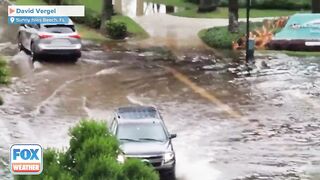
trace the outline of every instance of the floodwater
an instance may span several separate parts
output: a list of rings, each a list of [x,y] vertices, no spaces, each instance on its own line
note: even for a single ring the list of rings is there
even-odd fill
[[[202,50],[189,52],[182,49],[180,54],[173,54],[164,47],[103,48],[93,45],[86,45],[83,52],[83,57],[75,64],[50,61],[32,63],[29,56],[23,52],[18,52],[16,48],[15,35],[16,28],[3,23],[0,27],[0,53],[5,55],[12,68],[12,83],[9,87],[1,86],[0,93],[6,102],[0,109],[0,179],[12,179],[8,169],[8,156],[10,145],[14,143],[40,143],[44,148],[53,147],[61,149],[68,145],[68,129],[85,117],[108,121],[111,113],[116,107],[128,105],[154,105],[160,108],[170,132],[179,134],[174,142],[177,158],[177,180],[251,180],[255,179],[276,180],[298,180],[303,179],[318,180],[320,169],[320,62],[318,58],[295,58],[280,54],[256,54],[256,66],[249,75],[244,71],[237,55],[233,56],[221,51],[219,57],[214,51]],[[225,110],[225,106],[239,113],[241,117],[235,117]],[[6,13],[0,8],[1,18]]]

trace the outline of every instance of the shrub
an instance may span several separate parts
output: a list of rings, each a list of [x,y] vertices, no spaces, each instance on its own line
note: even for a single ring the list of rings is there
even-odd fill
[[[147,166],[141,163],[141,161],[134,159],[130,159],[126,161],[127,162],[123,165],[122,169],[124,177],[126,177],[126,179],[124,180],[157,180],[159,179],[159,175],[154,170]]]
[[[7,84],[10,82],[9,75],[10,77],[10,72],[6,61],[2,60],[0,56],[0,84]]]
[[[82,121],[69,131],[71,136],[70,145],[69,149],[65,152],[58,152],[52,149],[45,150],[44,155],[44,166],[42,174],[35,176],[13,176],[17,180],[54,180],[58,179],[69,180],[87,180],[91,179],[104,180],[106,179],[111,180],[129,180],[133,179],[142,180],[158,180],[159,178],[152,168],[137,160],[129,160],[122,164],[118,163],[116,159],[119,151],[117,139],[109,133],[106,124],[102,122],[88,121]]]
[[[194,3],[195,4],[199,4],[200,0],[184,0],[187,2]]]
[[[113,158],[101,156],[97,158],[94,158],[86,164],[83,174],[80,178],[80,180],[89,180],[98,179],[105,180],[103,179],[112,180],[119,180],[123,179],[123,177],[121,171],[121,167]]]
[[[62,0],[44,0],[44,2],[46,2],[48,4],[56,5],[60,5],[62,2]]]
[[[90,9],[86,8],[85,11],[85,17],[72,17],[72,19],[73,21],[81,24],[85,24],[90,27],[95,29],[99,29],[101,24],[101,18],[99,14]]]
[[[241,37],[243,34],[237,33],[232,33],[228,32],[228,27],[216,27],[206,30],[204,33],[201,37],[202,40],[207,44],[212,47],[219,48],[231,49],[232,47],[232,42]]]
[[[0,106],[4,104],[3,98],[0,96]]]
[[[201,39],[208,45],[212,47],[219,48],[227,49],[231,49],[232,47],[232,41],[236,41],[240,38],[244,36],[246,33],[246,24],[244,23],[240,23],[239,26],[239,32],[237,33],[230,33],[227,26],[219,27],[214,27],[207,30],[205,30],[199,34]],[[258,27],[262,26],[262,23],[260,22],[256,22],[258,23],[251,23],[250,28],[252,30]]]
[[[44,180],[42,179],[51,180],[61,179],[66,180],[71,180],[74,178],[73,177],[64,167],[61,163],[61,159],[64,157],[63,153],[60,153],[52,149],[49,149],[45,151],[43,155],[44,156],[43,159],[44,164],[43,165],[43,171],[40,175],[36,176],[35,175],[27,176],[15,176],[15,179],[18,180]]]
[[[108,131],[106,124],[102,122],[88,121],[81,121],[78,125],[74,127],[69,131],[69,135],[71,136],[70,142],[70,146],[67,152],[66,153],[67,162],[66,163],[69,167],[74,168],[75,168],[77,162],[78,163],[82,164],[81,162],[77,161],[76,156],[80,156],[79,154],[81,153],[82,149],[85,144],[90,144],[90,141],[89,143],[85,142],[89,140],[91,141],[92,138],[100,137],[105,138],[106,141],[109,141],[111,139],[112,142],[117,140],[112,137]],[[79,169],[73,169],[77,172],[78,172]],[[89,153],[90,155],[90,152],[86,152],[84,153]]]
[[[75,171],[80,174],[82,171],[86,170],[87,162],[90,162],[91,159],[98,159],[102,157],[104,158],[108,158],[116,162],[116,159],[119,152],[118,147],[118,143],[116,139],[112,137],[110,138],[103,136],[96,136],[85,141],[82,146],[78,151],[76,151],[74,159],[75,163]],[[96,162],[94,163],[98,163],[100,162]]]
[[[252,0],[252,8],[261,9],[286,9],[293,10],[310,9],[311,7],[311,1],[309,0]],[[246,0],[239,0],[239,6],[243,8],[247,7],[246,6]],[[221,0],[220,6],[228,6],[228,1],[230,0]]]
[[[124,39],[127,35],[127,28],[126,24],[122,22],[112,21],[108,21],[105,23],[107,34],[113,39]]]
[[[85,24],[89,26],[90,27],[97,29],[99,29],[101,24],[101,18],[99,14],[94,12],[89,12],[91,11],[87,12],[86,13],[85,20]]]

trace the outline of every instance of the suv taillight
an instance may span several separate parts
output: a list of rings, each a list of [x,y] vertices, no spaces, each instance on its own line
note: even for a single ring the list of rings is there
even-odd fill
[[[40,34],[39,37],[41,39],[49,38],[53,36],[52,35],[42,34]]]
[[[82,37],[78,34],[74,35],[70,35],[69,37],[79,39]]]

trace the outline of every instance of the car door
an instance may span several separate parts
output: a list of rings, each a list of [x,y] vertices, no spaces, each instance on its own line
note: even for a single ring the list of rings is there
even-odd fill
[[[21,24],[19,28],[19,32],[18,39],[19,37],[18,41],[22,44],[24,48],[27,48],[26,45],[27,44],[26,33],[27,28],[30,28],[25,24]]]
[[[114,118],[110,126],[110,133],[114,135],[116,134],[117,124],[116,118]]]
[[[37,33],[37,29],[35,28],[37,25],[30,24],[26,24],[25,26],[24,35],[24,40],[23,44],[26,49],[31,50],[30,48],[31,44],[32,38],[34,35],[35,34]]]

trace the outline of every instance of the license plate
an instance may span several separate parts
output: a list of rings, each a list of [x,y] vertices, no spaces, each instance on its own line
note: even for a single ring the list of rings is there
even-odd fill
[[[69,45],[70,44],[69,40],[63,39],[56,39],[58,40],[53,40],[51,44],[58,45]]]

